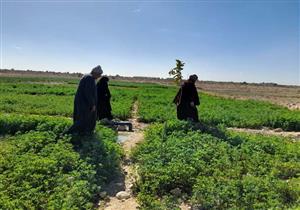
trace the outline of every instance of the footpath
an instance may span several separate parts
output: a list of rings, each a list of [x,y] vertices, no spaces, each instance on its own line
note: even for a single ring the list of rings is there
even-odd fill
[[[120,173],[114,180],[104,187],[103,191],[100,195],[105,202],[101,201],[101,206],[100,204],[99,210],[134,210],[138,209],[138,204],[134,196],[132,191],[135,181],[137,178],[137,174],[129,155],[131,150],[140,142],[144,139],[144,130],[148,125],[143,123],[138,122],[137,116],[138,108],[138,104],[136,100],[133,107],[132,118],[128,120],[132,123],[133,127],[133,132],[128,132],[118,131],[118,139],[124,150],[125,156],[121,163],[121,169]]]
[[[125,155],[121,162],[121,170],[117,177],[105,186],[104,185],[103,191],[100,195],[101,199],[98,210],[135,210],[139,209],[137,201],[133,193],[134,184],[138,178],[135,167],[132,163],[132,161],[130,158],[130,153],[133,148],[144,139],[144,130],[149,124],[142,123],[138,122],[138,105],[137,100],[134,104],[132,112],[132,118],[128,120],[132,123],[133,127],[133,132],[119,131],[118,134],[118,142],[122,145]],[[300,141],[300,132],[286,132],[281,129],[270,129],[268,128],[260,129],[232,128],[227,129],[242,132],[276,136],[291,137],[295,141]],[[179,206],[181,210],[189,210],[193,208],[187,204],[183,203]]]

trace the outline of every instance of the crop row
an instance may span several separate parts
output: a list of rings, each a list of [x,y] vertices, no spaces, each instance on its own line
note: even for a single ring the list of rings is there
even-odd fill
[[[136,187],[139,201],[144,209],[178,209],[182,198],[196,208],[201,209],[281,209],[296,208],[300,206],[300,178],[300,142],[294,143],[286,139],[256,135],[248,135],[237,133],[228,133],[213,127],[194,127],[187,122],[170,121],[166,124],[155,124],[146,133],[145,142],[137,147],[133,154],[140,178]]]
[[[41,80],[42,81],[37,80],[29,81],[22,78],[14,78],[18,81],[11,80],[13,79],[6,80],[2,77],[0,77],[0,92],[3,93],[25,94],[32,95],[45,95],[43,94],[52,95],[61,95],[74,96],[76,91],[77,85],[79,81],[78,79],[75,83],[73,80],[68,81],[68,80],[47,81]],[[112,90],[115,89],[132,90],[150,87],[160,87],[159,85],[143,83],[138,83],[124,82],[114,81],[109,83]]]
[[[286,108],[266,102],[251,100],[237,100],[208,95],[204,93],[200,93],[200,105],[198,109],[200,121],[207,124],[214,125],[223,124],[228,127],[236,127],[259,128],[266,127],[277,128],[279,127],[285,130],[296,131],[300,131],[300,111],[291,111]],[[164,89],[153,88],[142,91],[138,98],[140,106],[139,113],[139,120],[143,122],[163,122],[167,120],[176,119],[176,108],[172,101],[177,89],[172,88],[166,88]]]
[[[69,127],[71,126],[71,120],[65,117],[37,115],[21,114],[17,114],[13,113],[15,114],[0,114],[0,135],[4,136],[5,135],[13,135],[17,133],[25,133],[32,130],[39,131],[51,131],[57,134],[62,133]]]
[[[286,108],[266,102],[251,100],[241,100],[227,99],[200,93],[201,106],[198,108],[200,119],[203,123],[214,125],[223,124],[228,127],[236,127],[259,128],[266,127],[277,128],[279,127],[285,130],[294,131],[300,131],[300,111],[291,111]],[[30,83],[24,81],[19,83],[5,82],[0,85],[0,112],[21,113],[51,115],[72,116],[74,95],[76,89],[76,85],[65,84],[40,84]],[[162,122],[172,119],[176,119],[176,108],[172,101],[175,94],[176,94],[177,88],[170,86],[165,86],[154,84],[144,84],[120,82],[111,82],[110,87],[112,95],[112,112],[115,117],[124,120],[129,118],[134,100],[138,100],[139,108],[138,113],[140,122]]]
[[[46,84],[26,83],[1,83],[0,86],[0,91],[3,93],[27,94],[32,95],[40,95],[44,94],[55,95],[74,95],[76,91],[76,87],[75,85],[63,84]]]
[[[68,95],[70,96],[44,95],[39,95],[17,94],[5,93],[0,93],[0,108],[1,112],[12,113],[25,113],[30,114],[53,115],[57,115],[69,117],[72,117],[73,109],[74,96]],[[116,89],[111,91],[113,95],[111,105],[112,103],[113,114],[116,118],[125,119],[129,118],[131,114],[131,110],[134,100],[134,94],[130,91]]]
[[[33,77],[27,76],[1,76],[0,79],[0,83],[10,83],[17,84],[24,83],[33,84],[31,83],[40,84],[53,83],[72,84],[77,84],[79,80],[79,77],[78,79],[74,78],[58,77],[48,77],[50,76],[45,77],[41,76],[42,77],[32,76]]]
[[[105,182],[109,182],[118,171],[119,163],[122,153],[120,146],[116,142],[116,134],[111,130],[98,125],[97,131],[94,135],[90,137],[62,135],[61,132],[71,124],[71,120],[57,117],[52,117],[17,115],[2,115],[0,118],[0,129],[2,137],[0,143],[0,209],[92,209],[100,191]],[[15,134],[13,137],[7,134]]]

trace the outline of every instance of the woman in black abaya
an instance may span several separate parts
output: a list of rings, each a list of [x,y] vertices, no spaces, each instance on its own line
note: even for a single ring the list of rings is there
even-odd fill
[[[111,95],[109,90],[108,85],[109,78],[105,76],[101,78],[97,84],[97,119],[99,119],[100,120],[105,118],[111,120],[113,119],[113,117],[111,113],[111,106],[110,101]]]

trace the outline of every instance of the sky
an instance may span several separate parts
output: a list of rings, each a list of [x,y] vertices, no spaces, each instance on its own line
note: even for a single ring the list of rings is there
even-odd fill
[[[1,68],[14,69],[89,73],[93,67],[100,64],[106,75],[143,76],[167,78],[170,69],[175,67],[175,59],[181,59],[186,64],[182,73],[185,79],[191,74],[198,74],[200,80],[246,82],[272,82],[281,84],[300,85],[299,54],[299,1],[255,0],[250,1],[228,0],[192,1],[58,1],[5,1],[1,0]]]

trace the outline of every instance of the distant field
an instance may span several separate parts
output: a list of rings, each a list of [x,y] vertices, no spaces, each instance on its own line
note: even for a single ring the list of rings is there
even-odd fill
[[[71,117],[73,110],[73,101],[79,79],[76,80],[72,79],[60,78],[56,80],[53,78],[48,79],[46,78],[26,78],[0,77],[0,100],[0,111],[8,113],[20,113],[64,116]],[[232,127],[259,128],[263,127],[280,128],[290,131],[300,131],[300,111],[292,111],[280,106],[265,102],[254,100],[238,100],[209,95],[200,91],[200,96],[201,104],[199,108],[199,115],[202,122],[214,125],[221,124]],[[176,118],[176,110],[175,105],[171,103],[178,88],[174,86],[161,85],[148,83],[139,83],[112,81],[110,87],[112,94],[112,101],[113,115],[117,118],[125,120],[129,118],[132,107],[136,100],[139,105],[139,120],[143,122],[163,122],[163,121]]]
[[[271,85],[258,85],[252,84],[230,83],[208,83],[202,82],[199,86],[202,90],[212,94],[233,98],[240,99],[251,99],[267,101],[280,105],[287,107],[290,109],[300,109],[300,86],[293,86]]]
[[[248,83],[220,82],[206,81],[197,81],[197,87],[202,91],[214,95],[226,97],[236,99],[249,99],[260,100],[265,101],[284,106],[290,109],[300,109],[300,84],[297,86],[281,85],[269,83],[262,84]],[[6,71],[0,70],[0,77],[21,77],[25,80],[29,80],[33,82],[37,80],[40,82],[45,81],[55,83],[59,83],[65,81],[73,83],[77,81],[81,76],[81,74],[77,73],[72,74],[64,73],[47,72],[25,71],[12,71],[8,70]],[[151,78],[143,77],[133,77],[111,76],[112,81],[136,82],[139,83],[155,83],[165,85],[173,85],[172,80],[168,79]],[[199,79],[201,80],[201,74]]]

